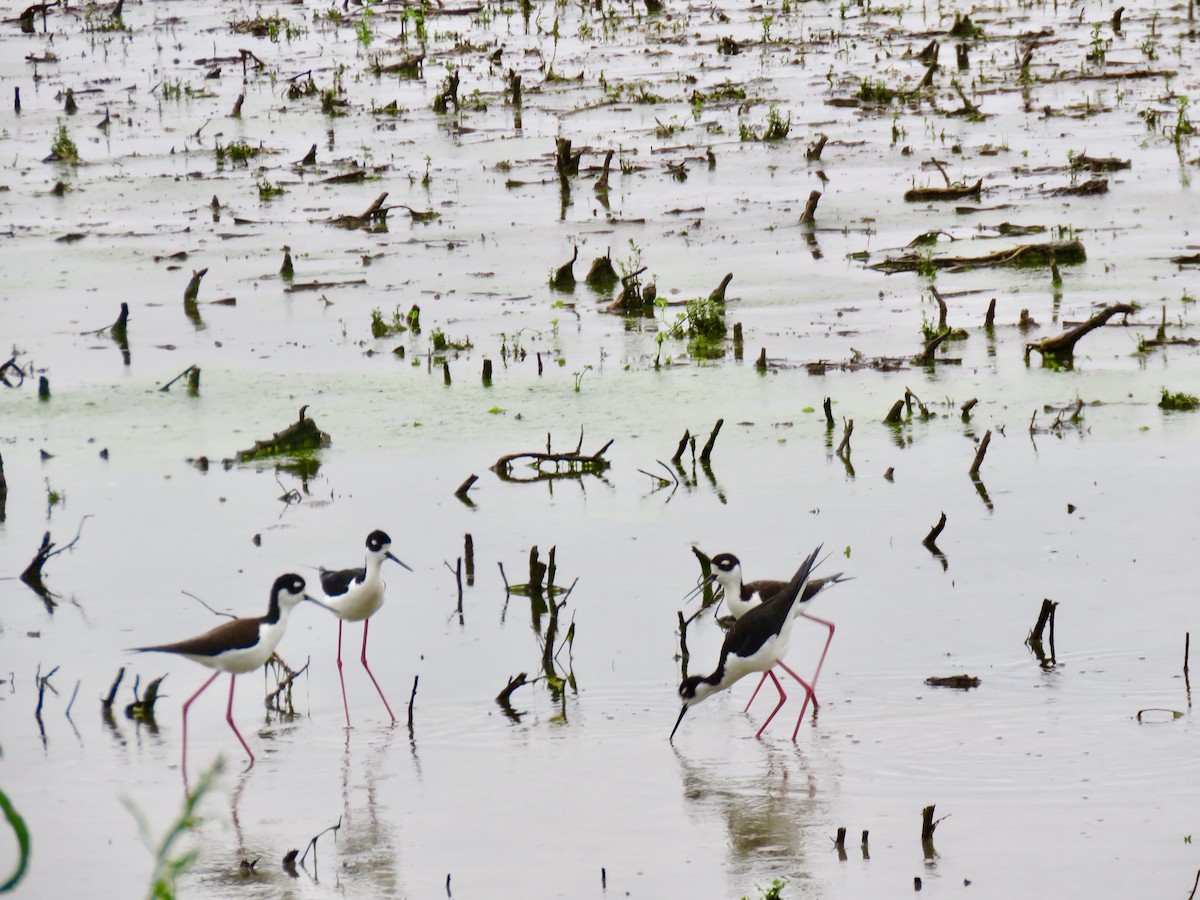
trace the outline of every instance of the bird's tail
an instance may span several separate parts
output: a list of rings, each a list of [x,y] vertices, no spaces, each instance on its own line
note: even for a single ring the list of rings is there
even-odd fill
[[[794,605],[805,592],[805,587],[811,572],[815,565],[823,545],[818,545],[802,563],[789,583],[767,602],[782,598],[790,606]]]

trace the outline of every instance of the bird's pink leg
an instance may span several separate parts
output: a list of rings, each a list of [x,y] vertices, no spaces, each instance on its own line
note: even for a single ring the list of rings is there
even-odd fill
[[[810,699],[814,707],[814,714],[819,705],[812,686],[801,678],[782,661],[776,663],[804,688],[805,692],[805,698],[793,735],[793,741],[795,741],[797,736],[800,725],[803,720]]]
[[[745,713],[747,713],[762,686],[768,678],[767,673],[764,672],[760,679],[760,681],[751,696],[743,711]]]
[[[369,624],[369,619],[364,621],[364,629],[361,662],[380,696],[388,712],[393,724],[397,721],[393,713],[388,702],[369,667],[367,661],[367,643]]]
[[[187,741],[187,718],[189,709],[191,705],[211,684],[221,673],[218,671],[213,674],[189,699],[185,701],[182,707],[183,731],[182,738],[183,742],[182,759],[181,767],[186,781]]]
[[[768,726],[774,717],[786,702],[787,696],[780,683],[771,669],[764,674],[771,679],[779,692],[780,698],[778,703],[756,734],[756,738],[761,736]]]
[[[231,673],[231,681],[226,720],[246,751],[250,758],[250,763],[248,768],[254,765],[255,758],[253,753],[234,723],[232,709],[236,676]]]
[[[337,653],[337,665],[341,687],[346,723],[347,727],[350,727],[350,720],[344,682],[342,654],[342,637],[343,621],[339,618],[338,648]]]
[[[817,671],[812,674],[812,688],[816,689],[817,683],[817,678],[821,678],[821,668],[824,664],[824,659],[829,651],[829,644],[833,644],[833,634],[835,627],[833,623],[829,622],[825,619],[819,619],[815,616],[811,616],[807,613],[802,611],[800,615],[807,619],[811,619],[819,625],[824,625],[829,631],[829,637],[826,638],[826,645],[821,651],[821,659],[817,661]],[[815,693],[812,697],[812,702],[816,703],[817,698]]]

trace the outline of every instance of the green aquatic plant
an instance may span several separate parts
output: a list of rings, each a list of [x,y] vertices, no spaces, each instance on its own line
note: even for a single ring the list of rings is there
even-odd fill
[[[169,827],[162,840],[156,843],[151,835],[149,822],[143,813],[128,799],[123,800],[125,807],[135,819],[143,842],[154,856],[154,867],[147,896],[151,900],[173,900],[176,896],[176,884],[179,878],[187,872],[199,857],[199,850],[194,848],[181,851],[176,851],[176,844],[195,832],[203,822],[198,810],[200,803],[211,790],[223,769],[223,762],[219,757],[200,777],[194,790],[185,794],[184,802],[179,814]]]
[[[761,130],[739,119],[739,137],[742,142],[766,142],[777,141],[785,139],[790,131],[791,125],[791,117],[790,113],[786,116],[780,113],[777,105],[772,104],[768,111],[767,119]]]
[[[860,83],[858,94],[860,101],[886,105],[891,103],[897,93],[880,78],[872,78],[868,76],[863,78]]]
[[[60,121],[51,149],[49,160],[75,165],[81,161],[77,146],[70,136],[66,125]]]
[[[759,892],[760,900],[781,900],[783,888],[788,884],[788,880],[781,878],[775,878],[769,887],[765,888],[759,885],[755,885],[757,891]],[[743,896],[742,900],[749,900],[749,898]]]
[[[1171,392],[1164,386],[1158,406],[1162,409],[1173,411],[1183,411],[1194,410],[1200,407],[1200,397],[1182,392]]]
[[[373,5],[373,0],[364,0],[361,11],[360,18],[355,26],[356,39],[361,43],[364,48],[369,47],[374,39],[374,34],[371,23],[374,16]]]
[[[261,201],[268,201],[287,192],[284,188],[264,178],[257,182],[257,190]]]
[[[23,879],[27,870],[30,856],[31,842],[29,830],[24,820],[6,794],[0,789],[0,811],[13,831],[18,847],[18,854],[13,872],[6,880],[0,883],[0,893],[5,893],[14,889]]]
[[[215,154],[218,168],[222,168],[227,161],[235,165],[248,165],[248,161],[260,155],[263,151],[261,147],[254,147],[243,141],[235,140],[224,146],[218,141],[215,147]]]
[[[1106,54],[1112,42],[1111,39],[1106,39],[1102,37],[1103,22],[1098,22],[1093,24],[1089,51],[1087,55],[1087,60],[1097,65],[1103,65],[1106,59]]]
[[[65,505],[66,499],[66,493],[52,487],[47,477],[45,483],[47,506],[48,512],[58,505]]]
[[[437,353],[443,353],[448,350],[460,351],[473,348],[473,344],[469,338],[459,341],[455,341],[448,338],[440,328],[435,328],[430,334],[430,338],[433,350]]]
[[[304,35],[306,30],[302,25],[298,25],[283,17],[277,12],[266,18],[259,11],[253,19],[232,20],[228,23],[231,30],[235,33],[252,35],[256,37],[266,37],[273,43],[278,43],[282,37],[289,41]]]
[[[381,338],[404,332],[410,328],[414,317],[419,317],[419,310],[415,307],[407,314],[403,313],[397,303],[392,313],[390,322],[386,320],[381,310],[377,308],[372,309],[370,330],[374,338]],[[412,330],[419,333],[419,325]]]

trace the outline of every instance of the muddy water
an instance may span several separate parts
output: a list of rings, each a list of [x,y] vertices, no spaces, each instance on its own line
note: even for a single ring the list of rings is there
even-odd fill
[[[419,676],[412,735],[387,717],[355,659],[346,670],[354,729],[343,729],[334,625],[319,609],[297,609],[280,652],[293,665],[312,662],[293,695],[298,717],[264,716],[256,674],[238,681],[237,718],[260,761],[242,774],[240,748],[223,722],[224,680],[192,708],[193,767],[222,755],[229,764],[201,808],[206,822],[182,842],[202,855],[180,886],[183,896],[753,896],[776,877],[789,881],[785,896],[857,897],[911,890],[1060,896],[1184,892],[1200,863],[1191,842],[1197,803],[1184,634],[1197,623],[1189,598],[1197,517],[1185,489],[1193,483],[1197,418],[1156,408],[1161,389],[1199,393],[1195,350],[1184,344],[1135,353],[1166,312],[1169,338],[1193,336],[1195,273],[1170,258],[1195,252],[1194,161],[1186,135],[1175,143],[1178,98],[1196,94],[1193,39],[1180,9],[1125,14],[1122,33],[1094,24],[1114,11],[1046,6],[970,11],[986,38],[972,42],[970,70],[959,75],[946,31],[954,17],[928,7],[532,8],[527,27],[517,6],[428,18],[421,78],[371,75],[366,69],[421,51],[414,20],[376,4],[370,48],[320,7],[126,4],[124,32],[58,9],[27,36],[4,24],[0,79],[4,96],[2,333],[22,364],[50,378],[48,403],[31,383],[0,391],[8,518],[0,525],[0,569],[20,573],[46,531],[75,546],[46,565],[51,608],[16,579],[0,582],[0,783],[30,825],[28,896],[142,892],[153,863],[125,803],[136,806],[157,839],[181,803],[179,706],[204,673],[187,662],[133,657],[124,648],[177,638],[216,624],[183,591],[223,611],[258,614],[272,578],[357,561],[366,531],[385,527],[414,572],[388,571],[389,602],[374,620],[371,665],[398,713]],[[689,547],[738,552],[752,577],[781,577],[822,540],[850,581],[822,597],[815,612],[838,623],[821,682],[821,709],[793,743],[794,698],[760,741],[764,696],[743,716],[751,684],[692,710],[671,745],[679,673],[676,613],[697,569]],[[579,246],[580,279],[594,256],[647,267],[662,297],[703,297],[731,270],[727,320],[742,322],[746,360],[694,363],[683,341],[655,337],[677,310],[631,322],[599,311],[609,297],[551,292],[547,276]],[[944,231],[933,255],[980,256],[1022,242],[1078,237],[1088,262],[1064,268],[1057,290],[1045,268],[939,272],[951,325],[969,330],[943,353],[959,362],[881,371],[836,363],[908,357],[937,315],[927,276],[887,275],[863,265],[899,255],[916,235]],[[577,683],[560,705],[542,682],[518,689],[515,722],[491,698],[542,659],[528,599],[506,595],[497,563],[522,582],[530,546],[554,547],[576,637],[558,661]],[[301,404],[334,439],[304,482],[269,465],[199,470],[292,422]],[[545,485],[501,483],[487,468],[504,453],[614,442],[605,476]],[[1083,319],[1100,303],[1138,302],[1132,327],[1114,325],[1083,339],[1074,370],[1024,363],[1023,345]],[[168,673],[156,731],[118,716],[104,725],[97,706],[120,665],[144,680]],[[911,92],[926,68],[914,56],[934,37],[943,43],[935,93],[890,105],[845,106],[866,76]],[[723,418],[710,476],[689,464],[680,485],[662,487],[639,469],[659,472],[686,428],[702,439]],[[1085,182],[1070,155],[1129,159],[1100,197],[1049,197],[1046,191]],[[385,233],[330,227],[387,191],[389,203],[441,214],[414,222],[394,208]],[[1022,644],[1044,596],[1059,600],[1054,665],[1043,665]],[[906,204],[904,189],[985,178],[981,199]],[[553,169],[554,136],[588,148],[567,205]],[[722,634],[709,616],[689,627],[692,672],[714,664]],[[424,332],[372,340],[369,321],[420,304]],[[461,72],[464,110],[440,117],[429,106],[451,64]],[[739,124],[762,130],[773,102],[792,124],[786,142],[739,141]],[[908,388],[936,415],[889,428],[880,420]],[[477,579],[462,602],[446,566],[474,539]],[[129,363],[106,335],[83,335],[130,306]],[[287,97],[287,80],[308,70],[343,116],[322,112],[321,96]],[[44,162],[61,121],[79,146],[79,166]],[[430,331],[474,346],[448,355],[452,385],[430,358]],[[799,629],[789,660],[812,670],[824,632]],[[229,24],[278,14],[279,40],[234,32]],[[606,207],[592,189],[604,149],[618,150]],[[927,675],[973,674],[983,680],[966,694],[924,684]],[[940,823],[931,856],[920,845],[920,809],[935,802]],[[191,364],[202,370],[199,396],[159,388]],[[293,879],[280,866],[282,855],[328,833]],[[266,152],[219,168],[214,148],[243,141]],[[524,77],[520,128],[502,89],[512,67]],[[180,302],[191,271],[207,267],[195,317]],[[286,244],[295,258],[295,284],[324,284],[290,293],[277,274]],[[978,486],[966,476],[978,439],[993,437]],[[206,61],[251,49],[267,68],[243,76],[241,63]],[[811,190],[823,191],[812,233],[795,224]],[[935,557],[919,543],[943,511],[949,520]],[[994,237],[1001,222],[1048,230],[1023,239]],[[955,75],[986,119],[947,114],[961,110]],[[1015,58],[1040,34],[1023,91]],[[730,83],[747,99],[687,100]],[[452,493],[472,473],[481,476],[468,507]],[[832,451],[854,419],[849,465]],[[58,666],[41,707],[34,676]],[[803,151],[821,132],[831,139],[818,162]],[[323,179],[366,168],[368,180],[344,185]],[[850,835],[844,860],[829,839],[843,826]],[[69,117],[58,94],[72,87],[80,110]],[[993,296],[998,326],[991,336],[981,318]],[[838,423],[831,433],[821,412],[827,395]],[[773,362],[761,375],[752,364],[761,347]],[[491,387],[480,384],[485,356],[494,362]],[[738,40],[736,55],[717,53],[717,40]]]

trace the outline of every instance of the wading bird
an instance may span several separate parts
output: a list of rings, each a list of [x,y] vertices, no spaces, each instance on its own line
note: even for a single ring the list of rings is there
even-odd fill
[[[134,648],[135,652],[165,652],[185,657],[217,671],[182,705],[183,735],[182,768],[186,779],[187,745],[187,717],[190,706],[222,672],[231,674],[226,720],[250,758],[250,767],[255,763],[254,754],[234,723],[232,711],[236,675],[253,671],[267,663],[283,635],[290,612],[300,602],[315,599],[305,593],[305,580],[297,574],[285,574],[276,579],[271,591],[269,607],[266,616],[234,619],[198,636],[171,644]]]
[[[376,529],[367,536],[366,543],[367,553],[364,567],[338,570],[319,569],[319,579],[326,599],[315,601],[339,618],[337,663],[347,727],[350,722],[343,675],[342,646],[342,630],[344,621],[364,621],[361,662],[382,700],[393,724],[396,719],[384,694],[369,667],[367,660],[367,643],[370,617],[383,605],[385,585],[381,575],[382,563],[389,558],[411,572],[411,568],[390,552],[391,538],[384,532]]]
[[[701,591],[715,580],[722,588],[725,601],[735,619],[740,619],[745,613],[781,591],[788,584],[782,581],[762,580],[746,583],[743,579],[740,560],[734,554],[722,553],[710,558],[713,572],[697,586],[689,597]],[[806,688],[805,702],[797,724],[796,734],[811,698],[815,710],[819,705],[815,693],[815,687],[835,630],[834,623],[809,614],[804,607],[824,588],[846,580],[840,572],[830,576],[810,580],[805,587],[796,613],[827,628],[829,633],[811,682],[800,681]],[[768,676],[765,671],[746,705],[744,712],[748,711]]]
[[[683,704],[671,736],[672,740],[688,709],[715,693],[725,690],[751,672],[762,672],[773,681],[780,695],[780,700],[755,736],[760,736],[786,701],[787,694],[771,669],[777,664],[805,688],[808,697],[812,696],[812,688],[782,662],[782,658],[786,653],[795,616],[811,584],[809,576],[821,549],[819,545],[803,562],[790,582],[783,585],[780,591],[745,612],[727,633],[721,649],[717,668],[708,676],[690,676],[680,684],[679,691]],[[799,718],[793,740],[799,727]]]

